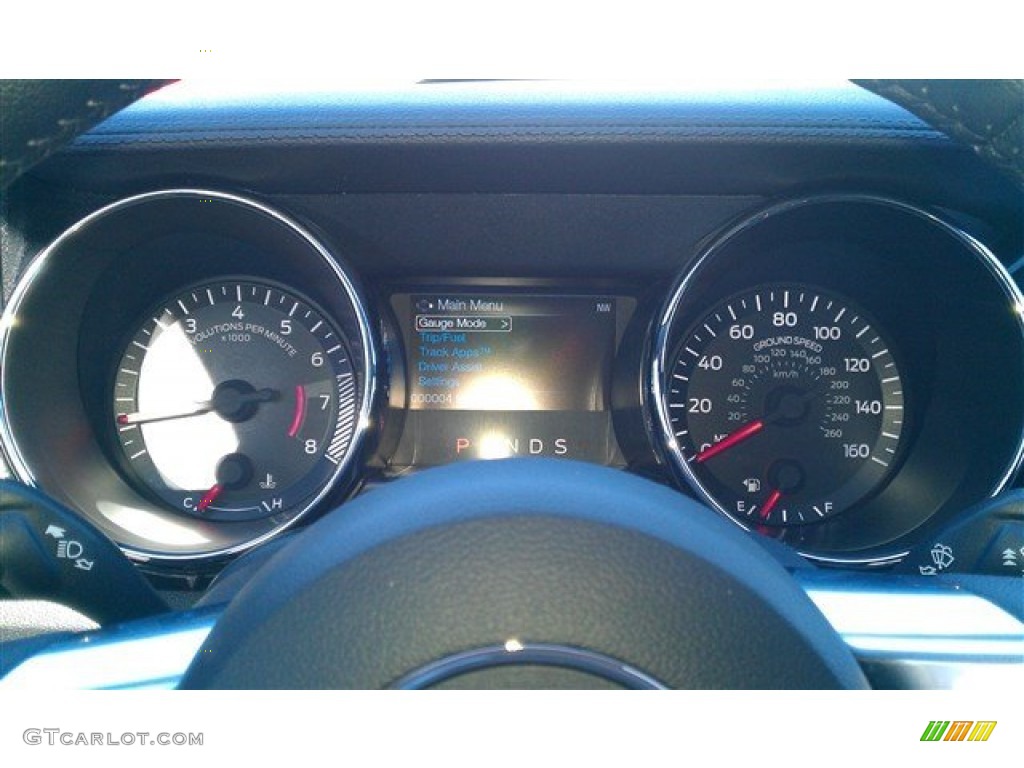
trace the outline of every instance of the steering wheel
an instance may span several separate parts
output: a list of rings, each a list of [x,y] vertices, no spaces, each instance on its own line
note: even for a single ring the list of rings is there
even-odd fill
[[[868,685],[850,650],[778,560],[739,529],[692,500],[649,481],[614,470],[565,460],[516,459],[462,464],[425,471],[363,495],[327,515],[280,547],[231,600],[185,676],[184,687],[235,688],[515,687],[856,688]],[[108,84],[4,84],[5,120],[0,170],[7,184],[78,131],[145,92],[155,83]],[[994,85],[988,98],[952,106],[944,86],[872,81],[868,86],[891,98],[913,99],[912,109],[956,138],[966,137],[980,154],[1022,184],[1024,166],[1019,134],[1003,118],[1019,118],[1021,83]],[[78,101],[90,105],[88,117],[61,118],[58,132],[51,131],[54,112]],[[95,96],[97,87],[116,89],[108,96]]]

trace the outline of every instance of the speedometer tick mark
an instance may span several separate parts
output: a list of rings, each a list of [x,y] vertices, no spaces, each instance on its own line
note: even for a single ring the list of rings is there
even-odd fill
[[[705,328],[710,335],[715,339],[716,335],[712,329],[705,323],[703,327]]]
[[[685,347],[685,351],[686,351],[693,356],[698,356],[698,352],[695,351],[689,347]]]
[[[875,462],[883,466],[884,467],[888,467],[888,463],[884,462],[876,457],[872,456],[871,459]]]
[[[728,304],[727,309],[733,321],[737,320],[737,316],[734,311],[730,304],[729,306]]]
[[[875,359],[889,352],[886,348],[872,355],[872,359]]]
[[[322,321],[318,321],[310,330],[312,331],[310,332],[314,332],[322,325]]]
[[[810,309],[811,312],[814,312],[816,307],[819,300],[819,297],[816,295],[813,300]]]
[[[855,338],[859,338],[870,329],[870,326],[865,326],[861,331],[856,334]]]
[[[846,311],[845,307],[840,310],[840,311],[835,318],[834,321],[838,323]]]
[[[187,308],[183,302],[179,299],[177,303],[180,307],[183,313],[187,316],[189,312]]]

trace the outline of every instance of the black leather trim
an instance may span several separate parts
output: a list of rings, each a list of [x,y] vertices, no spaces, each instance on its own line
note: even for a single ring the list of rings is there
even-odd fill
[[[860,85],[902,106],[952,137],[968,145],[979,155],[1012,177],[1019,185],[1024,186],[1024,80],[854,80]]]
[[[157,80],[0,80],[0,188],[6,187],[29,168],[59,149],[72,139],[139,98],[171,81]]]

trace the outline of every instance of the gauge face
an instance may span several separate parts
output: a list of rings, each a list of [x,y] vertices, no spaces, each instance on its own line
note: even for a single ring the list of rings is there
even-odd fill
[[[879,489],[894,470],[904,426],[904,397],[900,372],[887,339],[868,316],[849,301],[809,286],[767,286],[730,297],[691,326],[665,363],[660,416],[671,433],[669,448],[681,471],[709,502],[746,526],[764,530],[819,522],[847,510]]]
[[[224,281],[193,286],[162,304],[142,324],[120,357],[112,388],[113,421],[124,464],[145,490],[181,513],[212,520],[247,520],[283,513],[310,503],[335,479],[356,429],[357,396],[348,343],[330,320],[303,297],[273,285],[243,281]]]

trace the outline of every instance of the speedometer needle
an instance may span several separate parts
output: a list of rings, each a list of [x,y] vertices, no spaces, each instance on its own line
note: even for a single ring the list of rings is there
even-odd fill
[[[763,420],[757,420],[738,429],[724,438],[720,441],[710,446],[696,455],[696,462],[701,463],[731,448],[761,431],[765,425]]]

